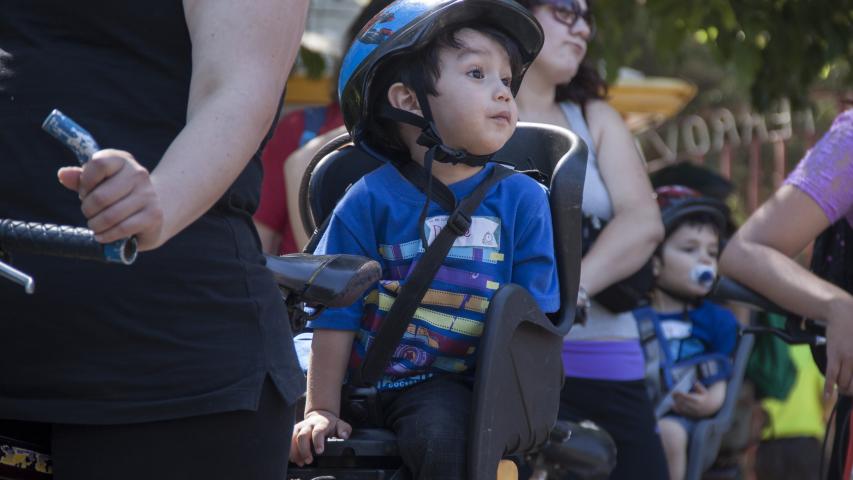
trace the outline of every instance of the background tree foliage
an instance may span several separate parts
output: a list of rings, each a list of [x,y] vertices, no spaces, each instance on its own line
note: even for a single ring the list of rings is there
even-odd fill
[[[603,60],[608,78],[613,81],[619,66],[632,66],[650,74],[679,76],[694,81],[705,95],[726,97],[730,102],[731,95],[744,97],[746,93],[754,106],[761,111],[767,109],[772,101],[788,97],[795,107],[804,103],[812,87],[817,83],[828,84],[829,89],[850,88],[853,83],[853,71],[850,66],[853,55],[853,0],[591,0],[600,31],[591,48],[592,56]]]

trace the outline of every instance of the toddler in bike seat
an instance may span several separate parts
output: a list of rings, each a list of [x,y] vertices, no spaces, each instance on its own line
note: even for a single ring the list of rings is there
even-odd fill
[[[543,45],[542,29],[533,17],[513,0],[398,0],[374,17],[362,30],[343,60],[338,90],[345,123],[356,147],[386,163],[354,184],[338,203],[317,246],[316,254],[357,254],[377,260],[383,267],[383,279],[352,307],[327,310],[308,324],[313,329],[305,417],[294,427],[290,459],[299,466],[313,461],[313,451],[322,454],[326,436],[349,437],[352,427],[341,415],[341,385],[346,382],[376,387],[382,425],[396,434],[400,456],[414,478],[466,479],[467,430],[471,415],[473,374],[478,344],[490,298],[500,286],[512,282],[528,289],[544,313],[559,309],[559,292],[547,190],[531,178],[489,161],[514,133],[517,120],[516,94],[524,72]],[[390,346],[389,359],[371,382],[365,368],[368,349],[383,343]],[[396,315],[403,319],[400,336],[377,340],[386,323]],[[410,294],[426,263],[435,264],[412,302]],[[394,308],[409,302],[409,315],[389,314]],[[429,257],[441,244],[448,246],[442,255]]]
[[[665,230],[664,240],[653,255],[652,264],[656,283],[652,295],[651,307],[635,310],[647,363],[647,385],[656,405],[656,412],[671,479],[684,479],[688,441],[692,429],[699,419],[712,416],[720,409],[725,398],[727,382],[731,369],[731,356],[737,340],[738,324],[732,312],[705,299],[712,289],[717,277],[717,263],[727,223],[728,209],[724,204],[683,186],[661,186],[656,192]]]

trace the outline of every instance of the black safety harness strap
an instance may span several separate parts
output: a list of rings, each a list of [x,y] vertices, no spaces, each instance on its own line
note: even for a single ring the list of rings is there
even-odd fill
[[[394,165],[404,178],[405,178],[423,193],[427,191],[429,180],[425,169],[416,163],[411,161],[401,161],[399,162],[394,162]],[[448,212],[452,212],[456,209],[457,205],[455,196],[449,188],[442,182],[433,179],[431,200],[435,201],[444,210]]]
[[[381,325],[370,347],[367,351],[361,368],[354,372],[356,385],[372,386],[380,379],[405,332],[415,312],[456,239],[467,232],[472,223],[471,217],[492,187],[500,181],[516,172],[500,165],[496,165],[488,177],[475,190],[458,205],[450,189],[440,181],[434,180],[436,199],[441,207],[451,213],[445,226],[426,250],[409,276],[401,287],[395,301]],[[407,162],[412,168],[401,164],[401,173],[418,188],[425,187],[428,180],[421,167]]]

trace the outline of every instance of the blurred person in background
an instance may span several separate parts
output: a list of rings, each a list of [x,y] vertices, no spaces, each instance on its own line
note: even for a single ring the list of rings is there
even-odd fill
[[[830,479],[850,478],[851,465],[850,424],[851,394],[853,390],[853,265],[853,125],[853,110],[847,109],[837,116],[830,129],[807,153],[781,187],[751,216],[730,241],[721,258],[721,272],[754,289],[787,310],[826,324],[825,377],[824,395],[829,397],[837,386],[840,397],[837,406],[833,451],[828,470]],[[810,272],[793,259],[813,241],[814,245]],[[815,358],[822,360],[823,355],[819,354]]]
[[[757,452],[755,464],[755,472],[757,480],[796,480],[815,478],[820,469],[822,452],[821,444],[824,437],[827,412],[825,400],[822,395],[824,379],[813,361],[808,345],[790,346],[790,354],[796,367],[796,380],[787,398],[783,400],[768,398],[761,402],[768,418]]]
[[[330,140],[345,132],[343,118],[337,101],[333,100],[325,106],[310,107],[291,112],[282,117],[272,137],[265,147],[262,156],[264,171],[260,204],[253,218],[265,253],[275,255],[299,252],[309,239],[303,230],[298,211],[298,190],[305,168],[317,150]],[[350,25],[345,35],[343,48],[347,49],[363,26],[382,9],[390,4],[392,0],[374,0],[366,5]],[[339,76],[340,64],[339,59],[331,78],[336,80]],[[330,98],[337,99],[337,92],[333,91]],[[333,80],[333,87],[338,84]]]
[[[596,28],[588,2],[584,0],[517,0],[533,12],[545,32],[545,46],[527,73],[517,97],[520,121],[546,123],[570,129],[580,136],[589,148],[582,209],[584,214],[605,226],[582,260],[579,301],[582,305],[610,286],[630,276],[647,264],[654,250],[663,238],[663,227],[648,177],[632,136],[622,118],[605,100],[607,85],[592,66],[584,62],[588,43],[594,36]],[[667,466],[651,403],[644,386],[644,357],[635,320],[630,311],[613,312],[593,299],[589,302],[586,325],[574,325],[565,340],[563,358],[567,378],[561,396],[560,418],[572,420],[589,419],[600,425],[614,438],[618,451],[617,464],[610,477],[616,479],[642,478],[652,480],[667,478]]]

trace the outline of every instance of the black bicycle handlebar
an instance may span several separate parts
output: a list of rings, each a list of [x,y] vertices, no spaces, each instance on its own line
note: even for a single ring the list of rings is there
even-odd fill
[[[137,254],[137,244],[135,238],[126,239],[108,244],[103,244],[96,241],[92,231],[84,228],[4,219],[0,219],[0,252],[13,253],[22,252],[101,261],[130,265],[135,261]]]
[[[788,315],[788,312],[765,297],[735,281],[726,277],[721,277],[710,295],[711,299],[721,301],[731,301],[746,304],[756,309],[771,313],[776,313],[782,315]]]
[[[752,325],[742,328],[742,334],[773,334],[789,344],[806,344],[818,346],[826,343],[825,328],[821,325],[811,320],[801,320],[797,317],[765,297],[733,280],[726,277],[721,277],[710,295],[711,300],[722,301],[730,301],[745,304],[753,309],[781,315],[787,318],[785,328],[759,325]]]

